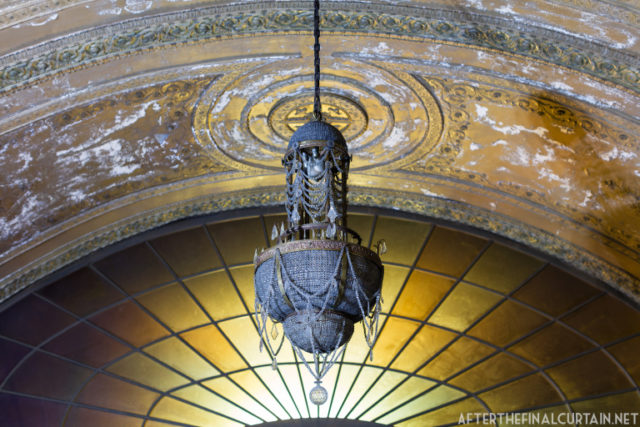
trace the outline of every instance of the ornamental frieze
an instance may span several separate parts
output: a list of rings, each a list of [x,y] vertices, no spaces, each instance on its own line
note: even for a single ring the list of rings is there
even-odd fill
[[[511,20],[445,10],[436,11],[405,7],[375,5],[374,10],[362,12],[353,9],[351,2],[340,3],[341,10],[328,10],[323,12],[321,20],[322,32],[329,33],[367,34],[435,40],[442,43],[463,44],[543,61],[578,71],[636,92],[640,92],[640,68],[637,58],[629,54],[577,38],[528,25],[522,26]],[[309,31],[311,19],[310,10],[294,8],[298,5],[293,2],[286,4],[293,9],[262,9],[260,4],[201,9],[193,11],[133,19],[113,27],[106,27],[69,36],[0,58],[0,91],[15,89],[55,74],[101,63],[115,57],[178,44],[210,40],[223,37],[237,37],[272,33]],[[358,2],[357,7],[362,10],[362,4]]]
[[[465,204],[432,197],[370,189],[354,188],[350,191],[350,205],[386,208],[466,225],[487,232],[509,238],[527,247],[551,256],[571,267],[590,275],[634,298],[640,298],[640,281],[617,267],[559,237],[521,222],[484,209],[472,208]],[[273,190],[247,191],[230,194],[222,194],[184,202],[145,213],[82,237],[79,241],[11,275],[0,280],[0,303],[41,278],[95,251],[139,234],[180,219],[244,208],[283,205],[285,192],[278,188]]]
[[[0,6],[0,28],[7,27],[40,17],[49,15],[60,11],[71,6],[91,2],[91,0],[43,0],[32,2],[26,2],[19,0],[2,0]],[[579,10],[600,14],[617,20],[631,24],[636,24],[640,23],[640,16],[637,11],[630,2],[621,2],[617,4],[613,4],[600,0],[554,0],[551,2],[562,5],[568,5]],[[136,13],[140,12],[139,8],[129,8],[129,11]],[[153,1],[148,1],[145,6],[148,10],[152,5]],[[158,6],[162,6],[162,1],[155,0]]]

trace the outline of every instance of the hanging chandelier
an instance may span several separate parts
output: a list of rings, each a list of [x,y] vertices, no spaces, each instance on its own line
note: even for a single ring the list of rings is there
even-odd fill
[[[365,340],[369,348],[369,356],[377,337],[383,269],[378,253],[385,251],[384,242],[377,243],[377,253],[361,246],[361,237],[347,226],[347,178],[351,159],[345,139],[338,129],[322,120],[320,98],[319,0],[314,0],[314,106],[312,120],[296,130],[290,140],[282,162],[286,170],[286,197],[287,225],[274,226],[271,237],[275,246],[254,255],[256,314],[259,332],[261,337],[260,348],[267,347],[273,360],[273,368],[277,369],[277,357],[286,337],[291,344],[295,353],[313,376],[316,384],[309,393],[310,400],[317,406],[326,402],[328,395],[321,383],[328,370],[341,356],[354,331],[354,324],[362,322]],[[277,324],[282,324],[283,333],[278,341]]]

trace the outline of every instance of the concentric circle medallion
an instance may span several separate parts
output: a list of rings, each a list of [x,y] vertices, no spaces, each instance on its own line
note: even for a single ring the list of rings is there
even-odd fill
[[[346,140],[354,140],[367,129],[368,119],[365,111],[357,102],[347,97],[326,92],[321,98],[322,102],[322,118],[340,130]],[[313,93],[309,92],[300,95],[286,98],[277,103],[270,112],[268,118],[268,125],[280,138],[288,140],[299,127],[308,122],[313,112]]]
[[[203,94],[194,112],[194,130],[197,141],[219,161],[239,170],[258,169],[282,170],[281,161],[290,137],[296,129],[311,119],[313,108],[313,79],[306,61],[296,58],[261,65],[244,72],[226,76],[217,81]],[[415,78],[405,73],[388,70],[355,61],[342,61],[338,64],[327,63],[321,81],[321,98],[323,118],[343,132],[353,158],[350,170],[355,171],[378,167],[398,167],[426,155],[437,142],[442,130],[441,113],[429,91]]]

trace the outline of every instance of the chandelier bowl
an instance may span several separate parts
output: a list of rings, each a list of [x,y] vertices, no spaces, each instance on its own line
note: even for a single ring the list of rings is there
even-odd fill
[[[308,353],[312,353],[317,350],[320,353],[330,353],[350,340],[354,329],[354,322],[343,313],[337,312],[331,310],[317,311],[311,311],[293,312],[283,321],[283,329],[285,334],[293,344]]]
[[[268,311],[272,319],[278,322],[284,322],[286,334],[286,319],[295,314],[305,313],[307,320],[314,316],[326,323],[335,323],[335,315],[339,314],[352,323],[361,320],[375,304],[375,300],[380,290],[383,276],[383,268],[379,257],[375,252],[356,244],[330,240],[302,240],[282,243],[265,251],[256,258],[255,269],[255,284],[256,296],[261,305]],[[326,312],[334,313],[321,320],[318,313]],[[336,346],[322,345],[319,348],[332,347],[329,352]],[[294,323],[293,317],[288,323]]]

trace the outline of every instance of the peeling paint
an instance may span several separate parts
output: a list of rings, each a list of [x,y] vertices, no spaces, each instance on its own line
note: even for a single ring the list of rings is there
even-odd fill
[[[420,190],[424,195],[428,196],[437,197],[441,197],[440,195],[431,191],[427,189],[421,188]]]
[[[550,85],[555,88],[567,91],[572,91],[575,89],[569,85],[563,82],[559,81],[555,81],[550,84]]]
[[[560,183],[560,185],[556,187],[568,192],[572,190],[571,182],[569,178],[561,177],[554,173],[550,169],[544,168],[538,168],[538,175],[540,179],[546,179],[546,180]]]
[[[26,25],[27,26],[41,26],[45,25],[50,22],[57,20],[59,16],[57,13],[55,13],[44,17],[44,19],[40,18],[40,19],[30,21],[24,24],[19,24],[12,27],[16,29],[20,28]]]
[[[72,200],[74,202],[79,202],[85,199],[86,195],[83,191],[76,189],[69,191],[67,193],[68,198]]]
[[[360,52],[360,54],[365,55],[376,55],[394,53],[394,50],[389,47],[386,42],[381,42],[375,47],[367,47],[363,48]]]
[[[521,146],[518,146],[508,157],[507,155],[507,160],[514,165],[529,166],[531,162],[530,153],[525,149]]]
[[[38,195],[34,195],[27,190],[20,198],[21,203],[17,206],[21,205],[20,213],[16,214],[10,221],[5,217],[0,217],[0,240],[7,240],[13,234],[14,230],[19,228],[21,224],[34,222],[39,216],[41,211],[47,204],[41,201]]]
[[[400,145],[408,140],[408,136],[404,129],[398,126],[395,126],[392,131],[388,138],[382,143],[383,148],[388,149],[392,149]]]
[[[582,202],[579,203],[578,206],[585,208],[587,207],[588,203],[592,200],[593,194],[588,190],[585,191],[585,196]]]
[[[497,12],[504,14],[515,14],[516,12],[512,9],[511,5],[504,5],[494,10]]]
[[[103,9],[98,12],[98,15],[104,16],[105,15],[118,15],[122,14],[123,10],[121,7],[115,7],[113,8],[107,9]]]
[[[25,163],[22,166],[16,173],[20,173],[26,171],[29,167],[33,158],[31,154],[31,153],[23,151],[18,154],[19,159]]]
[[[488,108],[479,104],[475,104],[476,113],[478,120],[486,122],[490,124],[495,124],[495,121],[491,120],[488,116],[487,114],[488,112]]]
[[[100,142],[114,133],[130,126],[142,118],[146,116],[147,109],[157,101],[151,101],[141,105],[139,109],[132,114],[122,117],[122,113],[120,110],[115,116],[113,126],[106,129],[101,128],[96,130],[94,133],[94,137],[84,143],[73,146],[67,149],[57,150],[57,157],[64,157],[73,153],[80,152],[90,149],[100,143]]]
[[[483,2],[480,0],[466,0],[465,2],[467,6],[469,6],[479,10],[483,10],[486,8],[483,6]]]
[[[124,166],[120,165],[114,166],[111,171],[111,175],[114,176],[124,175],[128,175],[136,170],[141,166],[133,164],[135,165],[132,165]]]
[[[575,134],[575,129],[560,125],[561,124],[553,123],[553,126],[557,129],[564,134],[571,135]]]
[[[629,160],[637,157],[636,153],[624,151],[619,150],[618,147],[613,147],[610,151],[599,154],[600,158],[606,161],[610,161],[614,159]]]
[[[612,46],[617,49],[627,49],[631,48],[637,43],[638,39],[636,36],[625,31],[621,32],[627,37],[627,41],[623,42],[614,43]]]
[[[131,13],[141,13],[151,8],[153,2],[149,0],[126,0],[125,10]]]
[[[154,137],[157,142],[162,146],[166,144],[167,139],[169,135],[167,134],[155,134]]]
[[[544,154],[537,152],[536,153],[533,158],[533,165],[537,165],[550,161],[556,160],[556,158],[554,150],[548,147],[543,147],[546,153]]]

